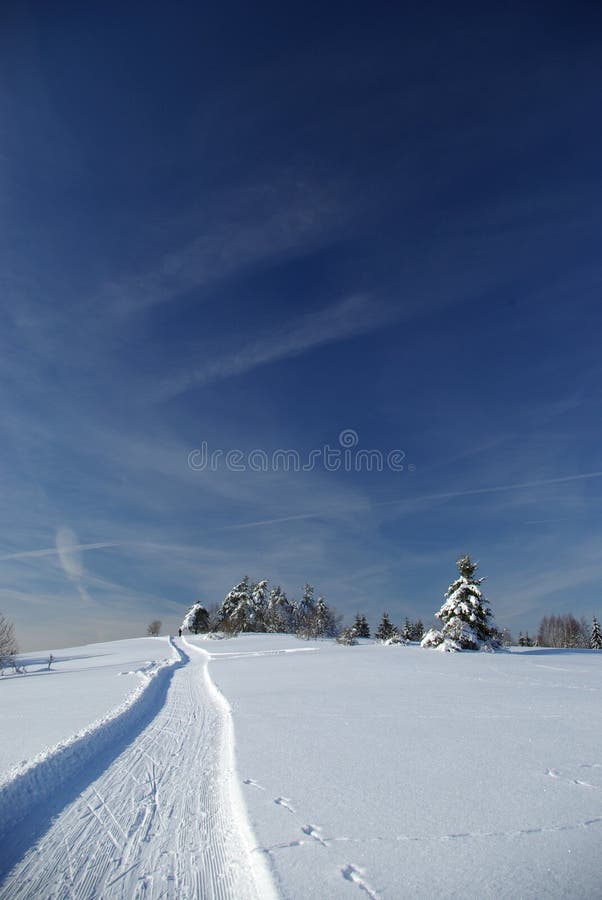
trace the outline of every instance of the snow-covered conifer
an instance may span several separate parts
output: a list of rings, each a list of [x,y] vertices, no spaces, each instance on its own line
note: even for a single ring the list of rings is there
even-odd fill
[[[250,599],[249,577],[245,576],[243,580],[230,591],[226,596],[221,606],[219,613],[219,619],[220,627],[228,631],[240,632],[246,630],[248,615],[248,610]]]
[[[390,620],[387,612],[385,610],[375,634],[375,639],[379,642],[384,642],[389,640],[398,634],[397,630]]]
[[[188,630],[194,634],[203,633],[209,630],[209,611],[199,603],[195,603],[187,612],[182,622],[182,630]]]
[[[591,649],[602,650],[602,635],[599,624],[596,617],[594,616],[592,621],[592,625],[590,641],[590,645]]]
[[[268,593],[267,588],[268,583],[265,579],[251,586],[247,612],[247,630],[258,632],[264,632],[266,629],[266,617],[268,606],[268,602],[267,597]]]
[[[426,648],[434,647],[434,648],[443,646],[443,637],[440,631],[431,627],[423,636],[421,640],[421,647]]]
[[[265,619],[266,630],[271,633],[289,633],[293,631],[293,611],[285,593],[279,585],[271,589],[268,598]]]
[[[291,633],[297,633],[298,628],[298,624],[300,620],[300,604],[298,600],[294,597],[289,600],[291,620]]]
[[[402,638],[405,642],[412,640],[412,632],[413,634],[412,624],[407,616],[406,616],[400,633]]]
[[[361,615],[357,612],[352,629],[356,637],[361,638],[370,638],[370,629],[367,621],[365,615]]]
[[[477,566],[467,554],[457,561],[459,578],[451,584],[445,595],[446,599],[443,605],[435,615],[444,624],[440,632],[432,628],[422,640],[421,645],[425,647],[438,646],[446,650],[465,650],[492,649],[499,644],[492,634],[490,620],[492,611],[486,606],[480,587],[484,579],[474,577]]]
[[[297,633],[307,637],[311,635],[312,625],[315,613],[315,605],[313,596],[314,588],[310,584],[306,583],[304,587],[301,601],[295,607],[295,628]]]
[[[301,601],[299,605],[299,610],[302,615],[304,612],[313,613],[315,607],[314,594],[314,589],[312,585],[305,583]]]
[[[416,641],[421,641],[425,633],[424,625],[421,619],[417,619],[416,621],[412,623],[411,630],[411,640]]]
[[[338,634],[336,638],[336,642],[342,645],[347,646],[357,645],[357,637],[355,629],[355,625],[351,627],[345,628]]]
[[[315,636],[332,637],[336,634],[337,629],[335,615],[322,596],[319,596],[315,608],[314,619],[314,630]]]

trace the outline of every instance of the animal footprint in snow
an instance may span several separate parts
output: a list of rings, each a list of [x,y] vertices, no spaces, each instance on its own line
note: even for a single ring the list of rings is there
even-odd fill
[[[295,813],[295,809],[290,805],[290,798],[282,797],[277,797],[274,801],[275,804],[282,807],[286,809],[291,813]]]
[[[598,789],[597,786],[585,781],[578,779],[573,779],[562,776],[561,773],[556,770],[552,769],[547,769],[545,774],[550,777],[561,780],[564,782],[575,785],[592,789]]]
[[[243,783],[246,785],[254,787],[260,790],[266,790],[260,784],[252,779],[244,779]]]
[[[302,827],[302,832],[311,837],[323,846],[327,847],[328,845],[324,839],[322,833],[322,829],[318,826],[309,824]]]
[[[352,864],[348,864],[340,870],[343,877],[346,880],[357,885],[362,891],[366,893],[371,900],[379,900],[379,896],[374,889],[370,887],[364,878],[365,871],[359,867]]]

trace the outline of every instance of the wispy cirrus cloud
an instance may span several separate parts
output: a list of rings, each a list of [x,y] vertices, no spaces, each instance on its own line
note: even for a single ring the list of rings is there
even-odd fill
[[[0,561],[56,556],[60,557],[65,552],[63,547],[54,547],[26,550],[0,555]],[[85,544],[71,544],[69,548],[69,552],[78,551],[86,551],[90,550],[112,548],[120,545],[114,542],[97,542]]]
[[[170,301],[176,297],[194,289],[202,289],[256,265],[308,250],[331,239],[350,214],[339,201],[337,188],[284,177],[269,184],[242,184],[237,191],[222,194],[200,211],[191,211],[183,218],[192,234],[173,250],[162,249],[158,263],[138,274],[132,274],[105,287],[109,308],[117,315],[137,313]],[[178,222],[170,224],[170,230],[178,231]]]
[[[602,478],[602,470],[593,472],[576,474],[509,484],[488,486],[437,493],[410,498],[382,501],[378,501],[375,505],[380,507],[393,506],[406,507],[414,511],[458,498],[526,490],[594,479]]]
[[[209,360],[198,366],[189,368],[173,378],[163,381],[157,392],[156,399],[161,401],[169,399],[183,393],[193,387],[198,387],[243,374],[261,366],[282,360],[299,356],[312,349],[372,332],[400,319],[404,310],[386,305],[367,295],[354,295],[343,299],[320,310],[295,319],[262,335],[238,350]]]

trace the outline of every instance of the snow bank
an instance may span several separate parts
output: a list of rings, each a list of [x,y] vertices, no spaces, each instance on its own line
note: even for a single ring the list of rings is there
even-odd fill
[[[135,734],[143,722],[153,711],[165,685],[174,668],[182,664],[182,657],[170,637],[173,658],[160,661],[140,672],[141,681],[137,688],[118,707],[68,738],[41,752],[31,760],[14,767],[0,777],[0,837],[73,777],[82,772],[91,761],[131,734]]]

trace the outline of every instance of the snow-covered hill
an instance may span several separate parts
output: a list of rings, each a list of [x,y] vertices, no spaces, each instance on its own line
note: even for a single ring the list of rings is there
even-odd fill
[[[352,648],[282,636],[246,636],[224,641],[143,639],[57,652],[52,672],[43,671],[44,654],[27,667],[30,675],[0,679],[0,712],[5,723],[0,760],[0,805],[3,821],[0,897],[271,897],[307,898],[500,897],[599,897],[598,849],[602,835],[602,723],[601,718],[602,652],[533,650],[497,654],[442,654],[414,647],[362,644]]]

